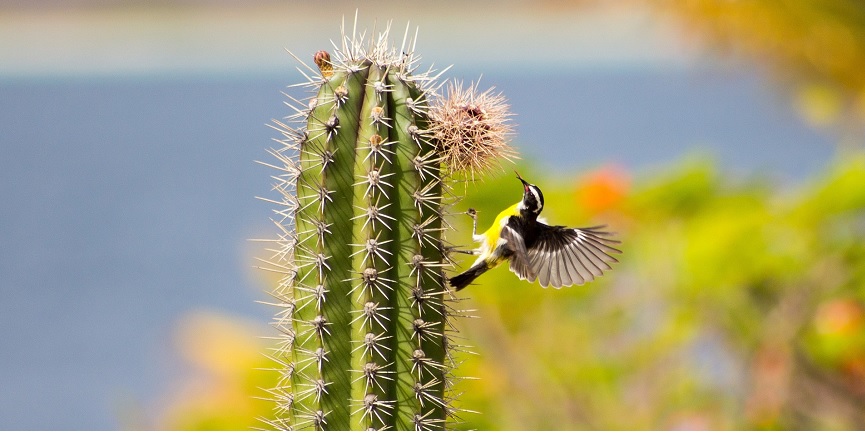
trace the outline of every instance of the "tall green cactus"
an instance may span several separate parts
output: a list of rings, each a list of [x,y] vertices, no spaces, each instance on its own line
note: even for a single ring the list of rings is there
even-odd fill
[[[281,310],[274,325],[280,331],[273,357],[281,366],[281,381],[270,391],[278,405],[272,426],[290,429],[442,429],[455,412],[447,389],[454,381],[450,376],[453,324],[449,322],[451,294],[445,283],[443,268],[449,263],[448,250],[443,239],[447,168],[441,161],[458,157],[442,154],[444,149],[474,146],[479,134],[498,134],[497,125],[482,125],[482,109],[467,103],[437,115],[429,100],[435,88],[429,73],[415,74],[413,41],[396,49],[388,47],[387,30],[366,48],[361,37],[345,35],[333,58],[322,50],[313,57],[319,71],[309,68],[309,84],[317,94],[306,101],[294,100],[297,112],[292,118],[302,124],[298,129],[276,120],[274,127],[283,134],[283,148],[270,151],[280,162],[275,187],[280,194],[277,225],[282,233],[269,264],[283,276],[273,293]],[[445,147],[437,130],[457,141]]]

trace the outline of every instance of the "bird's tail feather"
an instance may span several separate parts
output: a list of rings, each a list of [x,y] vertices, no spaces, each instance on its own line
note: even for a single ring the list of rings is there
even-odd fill
[[[464,272],[451,278],[449,281],[451,286],[455,288],[457,291],[461,290],[470,284],[478,277],[489,269],[485,262],[481,262],[476,264]]]

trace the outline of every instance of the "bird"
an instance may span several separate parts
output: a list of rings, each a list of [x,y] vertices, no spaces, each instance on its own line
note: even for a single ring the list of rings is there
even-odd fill
[[[464,289],[482,274],[508,260],[510,269],[521,280],[538,281],[541,286],[558,288],[588,283],[612,268],[611,264],[619,261],[610,254],[622,254],[621,250],[613,246],[621,242],[612,238],[613,233],[605,231],[605,225],[580,228],[547,225],[539,216],[544,207],[544,197],[539,187],[528,182],[515,172],[523,187],[523,196],[521,201],[500,212],[489,229],[483,233],[477,235],[477,211],[469,208],[466,213],[473,218],[472,239],[481,244],[478,248],[467,253],[480,256],[469,269],[449,279],[450,285],[457,291]]]

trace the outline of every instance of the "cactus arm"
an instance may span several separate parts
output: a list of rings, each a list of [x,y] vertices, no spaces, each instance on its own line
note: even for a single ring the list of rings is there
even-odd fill
[[[295,298],[298,303],[294,323],[297,327],[295,362],[301,378],[294,388],[295,400],[295,416],[298,421],[308,420],[313,428],[348,429],[349,412],[346,403],[350,397],[350,357],[339,355],[350,353],[350,309],[349,298],[351,269],[349,244],[353,235],[352,207],[353,175],[357,129],[362,92],[368,68],[358,68],[352,71],[336,72],[322,85],[316,98],[317,106],[311,110],[307,126],[308,138],[301,148],[301,176],[298,182],[299,212],[297,222],[300,250],[307,258],[300,263],[300,280],[295,289]],[[337,94],[340,87],[348,90],[347,99]]]
[[[388,101],[392,109],[394,125],[390,139],[401,144],[395,155],[398,172],[397,185],[401,216],[397,236],[402,244],[398,252],[399,292],[396,308],[399,326],[396,333],[397,371],[397,429],[408,430],[417,428],[417,419],[444,420],[442,393],[443,365],[432,360],[442,359],[443,343],[440,325],[444,322],[441,315],[442,279],[436,280],[435,275],[440,273],[441,253],[439,249],[438,234],[433,227],[440,224],[440,194],[435,194],[440,180],[428,175],[422,176],[424,170],[438,170],[438,160],[418,165],[417,161],[425,156],[424,147],[431,147],[422,133],[424,120],[412,108],[421,104],[416,86],[399,70],[390,70],[388,80],[394,85]]]
[[[352,249],[354,276],[353,291],[350,295],[353,313],[352,348],[352,429],[379,429],[392,424],[392,386],[387,382],[393,356],[389,351],[393,325],[387,316],[393,296],[393,254],[391,250],[397,244],[391,235],[396,219],[392,214],[396,208],[393,204],[392,171],[387,140],[389,124],[384,83],[384,67],[373,63],[364,87],[364,98],[359,120],[355,172],[355,234]]]

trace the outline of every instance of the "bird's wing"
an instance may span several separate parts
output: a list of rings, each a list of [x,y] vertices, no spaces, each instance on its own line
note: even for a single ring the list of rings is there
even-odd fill
[[[558,288],[575,284],[581,285],[603,274],[603,270],[611,270],[610,264],[619,261],[609,254],[622,252],[611,245],[620,243],[610,238],[611,233],[602,230],[604,226],[599,226],[584,228],[568,228],[561,226],[549,226],[538,222],[539,230],[537,239],[527,251],[530,268],[537,278],[542,287],[552,286]]]
[[[512,226],[510,222],[502,228],[500,235],[502,239],[506,241],[507,246],[509,250],[514,251],[509,262],[509,269],[517,275],[521,279],[526,279],[529,281],[534,281],[536,275],[530,265],[529,258],[524,239]]]

